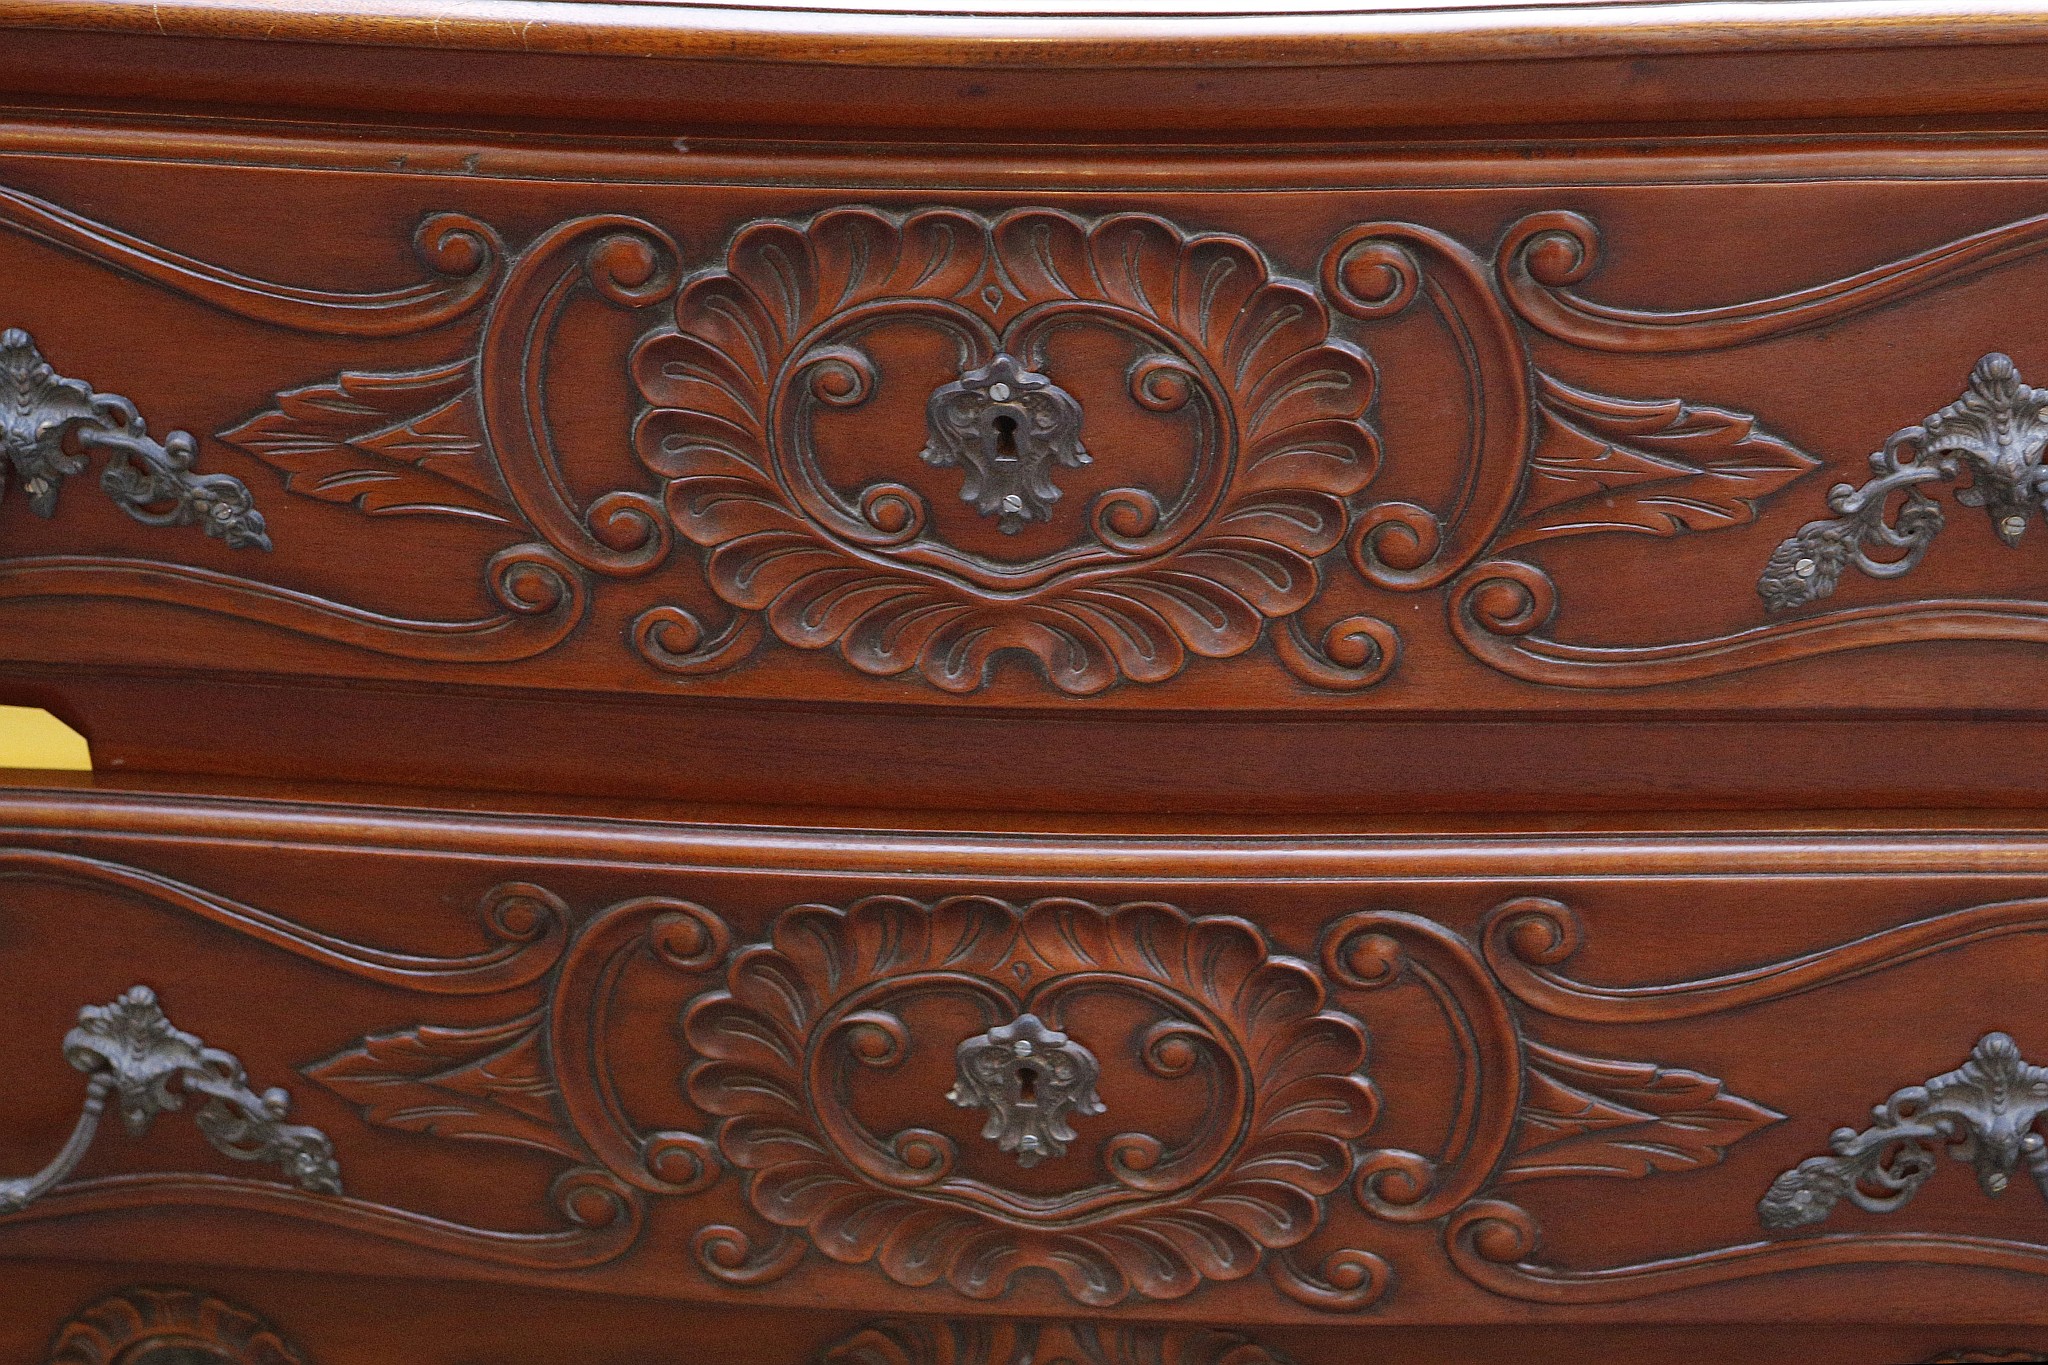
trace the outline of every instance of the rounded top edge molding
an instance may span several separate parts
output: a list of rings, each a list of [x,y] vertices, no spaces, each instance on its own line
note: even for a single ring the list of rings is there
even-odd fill
[[[1540,61],[1714,53],[2048,43],[2048,4],[2023,0],[1531,0],[1527,3],[1319,0],[1009,0],[1001,7],[956,14],[910,0],[784,0],[771,4],[717,4],[645,0],[335,0],[313,8],[293,0],[112,0],[84,8],[68,0],[14,0],[0,9],[0,29],[143,34],[169,38],[245,39],[347,46],[809,66],[865,66],[975,70],[1130,67],[1170,69],[1344,67],[1508,60]]]

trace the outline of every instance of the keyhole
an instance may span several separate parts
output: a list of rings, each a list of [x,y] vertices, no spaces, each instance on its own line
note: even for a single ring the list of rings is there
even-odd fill
[[[992,424],[995,437],[995,447],[994,458],[999,461],[1013,461],[1017,460],[1016,438],[1017,420],[1012,416],[1004,414],[995,417]]]
[[[1017,1069],[1018,1091],[1019,1102],[1025,1104],[1035,1104],[1037,1072],[1035,1067],[1025,1066]]]

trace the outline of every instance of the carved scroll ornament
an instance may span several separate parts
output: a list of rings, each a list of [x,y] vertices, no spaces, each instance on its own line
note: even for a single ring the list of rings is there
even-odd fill
[[[1348,499],[1375,475],[1380,445],[1364,417],[1375,393],[1371,363],[1331,332],[1327,309],[1311,288],[1275,275],[1252,243],[1132,213],[1089,219],[1043,208],[990,217],[946,208],[900,216],[849,207],[797,224],[755,222],[736,233],[722,267],[694,278],[678,293],[674,325],[642,340],[632,365],[647,408],[635,430],[641,461],[667,480],[664,499],[680,533],[706,550],[706,579],[722,601],[790,646],[837,650],[856,670],[885,677],[912,672],[947,691],[978,691],[997,653],[1027,656],[1056,688],[1076,694],[1173,677],[1189,658],[1234,658],[1259,644],[1269,622],[1295,617],[1320,591],[1319,559],[1342,539]],[[967,466],[971,500],[1019,544],[982,544],[953,533],[912,479],[920,436],[877,423],[862,440],[900,445],[883,476],[836,474],[826,424],[854,419],[893,383],[930,384],[929,368],[896,374],[908,335],[929,336],[959,379],[932,393],[926,462]],[[1131,436],[1080,443],[1079,340],[1121,349],[1117,382],[1089,399],[1091,415],[1115,407],[1174,452],[1174,474],[1137,477]],[[1063,498],[1049,480],[1055,466],[1099,472],[1095,492]],[[643,636],[656,663],[671,653],[664,631]],[[1043,528],[1037,541],[1014,535],[1028,522]]]
[[[1875,1124],[1861,1131],[1843,1127],[1832,1136],[1833,1155],[1812,1158],[1777,1177],[1759,1206],[1759,1220],[1768,1228],[1785,1229],[1823,1222],[1844,1198],[1866,1212],[1889,1213],[1905,1205],[1935,1171],[1941,1151],[1973,1167],[1980,1186],[1990,1196],[2001,1195],[2022,1166],[2048,1196],[2048,1140],[2036,1128],[2048,1108],[2048,1069],[2026,1063],[2010,1036],[1995,1031],[1980,1039],[1964,1066],[1921,1084],[1900,1089],[1875,1110]]]
[[[69,1177],[91,1146],[107,1103],[114,1102],[131,1137],[142,1137],[160,1113],[181,1109],[188,1098],[202,1101],[193,1118],[210,1145],[233,1159],[274,1163],[298,1187],[315,1193],[340,1194],[340,1180],[330,1141],[319,1129],[285,1123],[290,1101],[287,1091],[275,1088],[257,1094],[249,1088],[242,1065],[233,1056],[171,1026],[148,987],[136,986],[108,1005],[84,1007],[62,1046],[67,1060],[90,1078],[81,1115],[62,1151],[42,1170],[26,1177],[0,1180],[0,1214],[25,1209]]]
[[[96,393],[85,383],[56,375],[25,331],[0,330],[0,474],[1,492],[9,466],[36,516],[52,518],[65,480],[86,470],[89,452],[102,451],[109,457],[101,479],[102,490],[129,516],[149,526],[197,525],[232,548],[273,548],[247,487],[233,476],[192,472],[196,444],[189,432],[173,431],[160,442],[151,437],[132,403],[120,396]]]
[[[1498,556],[1562,536],[1703,532],[1747,524],[1759,503],[1816,463],[1739,413],[1672,398],[1610,398],[1539,372],[1483,261],[1451,238],[1411,223],[1364,224],[1329,245],[1314,282],[1289,278],[1251,241],[1131,212],[1092,218],[1036,207],[994,217],[947,207],[900,214],[855,207],[741,225],[716,264],[687,276],[667,233],[652,223],[602,213],[557,224],[499,267],[495,234],[465,220],[436,230],[479,245],[461,260],[497,291],[475,350],[408,373],[350,372],[293,390],[222,438],[281,470],[292,492],[375,516],[450,516],[527,534],[488,567],[502,616],[445,623],[371,619],[175,574],[185,600],[401,657],[483,663],[533,657],[568,638],[600,582],[650,575],[687,541],[724,619],[666,600],[638,612],[629,639],[642,662],[681,678],[721,675],[755,657],[764,641],[836,654],[858,672],[975,694],[1011,659],[1067,695],[1172,681],[1197,662],[1265,654],[1305,688],[1346,693],[1374,687],[1398,667],[1401,638],[1386,615],[1319,611],[1323,588],[1349,564],[1374,590],[1448,593],[1454,634],[1484,661],[1518,672],[1547,610],[1541,580],[1526,610],[1512,598],[1534,569]],[[633,442],[655,484],[573,502],[544,406],[557,322],[575,299],[592,295],[620,309],[674,302],[672,319],[641,338],[630,364],[644,404]],[[1370,327],[1427,312],[1457,338],[1474,406],[1459,493],[1441,510],[1368,494],[1381,462]],[[133,576],[69,574],[70,590],[139,596]],[[963,500],[1004,534],[991,542],[966,532],[944,505]],[[1608,669],[1547,668],[1543,681],[1603,687]],[[923,401],[921,425],[888,416],[891,393]],[[925,466],[961,471],[955,485],[919,476]]]
[[[1392,1227],[1437,1229],[1448,1264],[1486,1291],[1543,1304],[1614,1303],[1827,1265],[1961,1266],[2048,1276],[2048,1244],[1943,1232],[1804,1232],[1816,1204],[1775,1238],[1584,1269],[1546,1257],[1536,1216],[1505,1197],[1535,1180],[1668,1178],[1709,1167],[1781,1116],[1696,1070],[1566,1051],[1539,1036],[1545,1018],[1615,1031],[1752,1009],[1929,958],[2048,931],[2048,898],[1987,903],[1933,915],[1814,952],[1685,981],[1600,984],[1570,971],[1587,935],[1570,907],[1539,897],[1505,901],[1470,935],[1403,910],[1356,911],[1329,924],[1311,955],[1292,958],[1247,921],[1163,905],[874,896],[845,907],[793,905],[749,943],[706,907],[664,895],[635,896],[579,914],[541,887],[510,883],[483,896],[486,929],[518,945],[446,960],[383,952],[294,931],[285,919],[140,872],[58,854],[16,870],[94,877],[334,970],[430,998],[503,994],[510,1007],[500,1023],[419,1026],[374,1036],[301,1070],[379,1126],[448,1140],[511,1144],[560,1164],[550,1198],[563,1226],[510,1232],[268,1181],[188,1176],[66,1180],[0,1223],[185,1204],[265,1212],[489,1263],[559,1271],[635,1256],[743,1289],[794,1275],[813,1258],[876,1271],[900,1290],[987,1300],[1029,1276],[1089,1305],[1181,1298],[1211,1283],[1259,1278],[1282,1298],[1321,1312],[1360,1312],[1399,1291]],[[1820,1184],[1900,1205],[1946,1147],[1995,1189],[2023,1168],[2038,1178],[2048,1075],[1994,1034],[1963,1069],[1895,1095],[1874,1129],[1787,1174],[1772,1199]],[[1069,1110],[1067,1150],[1026,1170],[943,1093],[966,1043],[1020,1024],[1034,1015],[1033,1056],[1054,1032],[1086,1041],[1106,1108]],[[1403,1060],[1456,1076],[1454,1112],[1399,1120],[1442,1135],[1428,1151],[1376,1143],[1382,1101],[1367,1064],[1366,1025],[1386,993],[1408,993],[1444,1024],[1427,1055]],[[637,1117],[615,1066],[668,1054],[674,1073],[652,1079],[702,1117],[682,1127]],[[649,1203],[705,1196],[730,1178],[715,1215],[682,1244],[647,1238]],[[649,1048],[648,980],[672,980],[682,1029]]]
[[[812,1257],[874,1269],[898,1286],[985,1301],[1035,1278],[1090,1306],[1181,1298],[1208,1284],[1260,1276],[1283,1298],[1323,1313],[1364,1311],[1394,1290],[1394,1269],[1370,1239],[1376,1222],[1426,1223],[1500,1185],[1564,1177],[1639,1178],[1700,1168],[1777,1116],[1694,1071],[1573,1054],[1526,1037],[1472,944],[1420,917],[1389,912],[1351,916],[1331,929],[1318,963],[1286,956],[1247,921],[1149,902],[1107,906],[1059,898],[1020,905],[969,894],[928,904],[882,894],[843,908],[801,904],[775,915],[765,940],[743,945],[705,908],[654,896],[625,901],[592,914],[562,957],[540,1011],[481,1028],[421,1027],[372,1039],[305,1069],[375,1123],[449,1138],[520,1144],[618,1182],[636,1213],[648,1198],[690,1199],[734,1175],[749,1221],[702,1225],[687,1248],[700,1272],[727,1286],[759,1286],[792,1275]],[[1455,1116],[1448,1147],[1434,1155],[1366,1145],[1378,1111],[1359,1015],[1375,992],[1420,987],[1445,1015],[1451,1065],[1482,1100]],[[649,1129],[621,1105],[609,1072],[613,1047],[644,1053],[610,1003],[629,962],[705,984],[682,1011],[683,1087],[709,1121],[703,1131]],[[993,1065],[1007,1102],[1026,1035],[1038,1063],[1084,1037],[1106,1105],[1068,1107],[1064,1151],[1026,1167],[959,1108],[958,1072]],[[641,1246],[638,1255],[671,1257],[682,1248]]]
[[[33,197],[0,188],[0,226],[105,262],[217,309],[280,327],[366,338],[428,331],[481,311],[477,335],[420,370],[351,371],[289,390],[220,437],[280,471],[290,492],[370,516],[449,517],[507,529],[507,544],[481,568],[495,610],[466,620],[398,618],[248,579],[153,560],[58,556],[0,563],[0,597],[98,596],[175,603],[382,654],[441,664],[506,664],[552,651],[581,626],[595,594],[666,569],[683,550],[698,592],[640,599],[627,638],[633,668],[706,679],[758,661],[765,642],[836,655],[858,673],[973,695],[1014,664],[1063,695],[1170,682],[1204,661],[1276,662],[1304,690],[1359,693],[1396,673],[1403,629],[1435,629],[1401,594],[1439,598],[1452,641],[1481,663],[1533,685],[1609,690],[1694,682],[1839,652],[1933,640],[2048,641],[2048,603],[1990,598],[1882,603],[1763,623],[1696,640],[1580,643],[1555,632],[1567,594],[1546,563],[1549,542],[1588,535],[1673,535],[1736,530],[1819,462],[1740,411],[1685,399],[1593,393],[1537,365],[1532,333],[1587,351],[1675,353],[1754,345],[1875,310],[2041,251],[2048,216],[2017,221],[1778,297],[1668,312],[1601,304],[1578,289],[1598,268],[1599,229],[1571,211],[1527,214],[1484,253],[1418,222],[1362,223],[1336,234],[1306,278],[1292,278],[1253,241],[1144,214],[849,207],[740,224],[717,259],[686,263],[661,225],[605,212],[560,221],[513,252],[489,226],[446,212],[423,218],[414,246],[435,279],[353,295],[268,283],[167,251]],[[1846,566],[1893,577],[1916,564],[1942,522],[1926,488],[1947,481],[2012,543],[2040,505],[2041,404],[2007,367],[1987,358],[1964,399],[1886,445],[1874,481],[1834,492],[1837,514],[1785,542],[1760,588],[1773,613],[1820,601]],[[1375,328],[1426,316],[1464,376],[1455,488],[1422,501],[1376,494],[1383,462]],[[630,437],[646,479],[583,495],[551,433],[547,374],[565,362],[627,365],[643,403]],[[127,504],[259,542],[231,487],[189,472],[189,451],[120,424],[108,489]],[[671,304],[626,358],[573,354],[560,321],[585,298],[629,312]],[[1342,578],[1350,606],[1325,607]]]

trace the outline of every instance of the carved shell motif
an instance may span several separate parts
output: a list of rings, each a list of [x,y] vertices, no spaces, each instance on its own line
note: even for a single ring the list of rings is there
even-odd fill
[[[680,532],[707,550],[707,578],[720,599],[742,613],[759,613],[787,645],[835,649],[870,675],[916,674],[949,691],[979,689],[999,651],[1023,651],[1059,689],[1078,694],[1174,676],[1190,657],[1230,658],[1254,647],[1269,621],[1299,612],[1319,590],[1316,558],[1339,543],[1348,519],[1344,501],[1374,475],[1379,443],[1363,418],[1373,398],[1373,371],[1364,355],[1330,336],[1327,309],[1309,286],[1271,277],[1260,252],[1238,237],[1187,234],[1159,218],[1129,213],[1092,220],[1041,208],[990,218],[952,209],[902,216],[852,207],[796,223],[758,222],[737,233],[722,267],[690,280],[678,294],[675,325],[643,340],[633,365],[646,408],[636,433],[640,459],[667,480],[666,505]],[[1064,496],[1014,508],[999,535],[961,501],[959,479],[920,461],[929,399],[1007,356],[1076,397],[1088,457],[1066,459]]]
[[[44,1365],[143,1365],[150,1362],[174,1365],[305,1365],[301,1355],[260,1318],[220,1299],[183,1289],[139,1287],[119,1292],[84,1309],[59,1329]]]
[[[1184,1296],[1202,1282],[1252,1274],[1268,1250],[1302,1243],[1323,1221],[1322,1198],[1342,1186],[1375,1113],[1362,1028],[1348,1016],[1322,1012],[1324,988],[1307,964],[1271,955],[1258,930],[1235,917],[1197,917],[1151,902],[1106,908],[1064,899],[1018,906],[963,895],[931,906],[880,895],[845,909],[801,905],[779,916],[771,941],[736,955],[724,990],[701,998],[684,1016],[693,1053],[688,1093],[720,1122],[716,1140],[726,1160],[748,1173],[747,1200],[770,1223],[798,1229],[835,1261],[875,1264],[901,1285],[945,1284],[974,1299],[996,1298],[1025,1270],[1050,1271],[1076,1300],[1093,1305]],[[1027,1011],[1089,1042],[1125,1107],[1073,1118],[1077,1137],[1067,1154],[1027,1172],[976,1135],[978,1120],[933,1102],[952,1075],[956,1044]],[[876,1131],[884,1116],[907,1111],[956,1128]],[[1187,1129],[1156,1135],[1134,1127],[1165,1115],[1188,1115]]]

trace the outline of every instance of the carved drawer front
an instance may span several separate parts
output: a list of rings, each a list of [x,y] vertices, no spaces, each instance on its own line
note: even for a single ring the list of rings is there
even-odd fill
[[[1738,158],[1620,151],[1579,164],[1304,167],[1194,159],[1114,193],[1082,162],[931,159],[909,185],[888,164],[782,152],[401,148],[374,169],[311,145],[170,138],[113,184],[73,140],[57,150],[24,127],[0,129],[0,403],[7,499],[0,507],[0,618],[13,658],[608,693],[648,700],[813,698],[934,707],[1543,714],[2039,710],[2043,470],[2048,339],[2021,298],[2048,273],[2048,161],[2034,151],[1842,152],[1831,180],[1767,143]],[[293,235],[256,240],[236,226],[259,208]]]
[[[2041,1324],[2048,1040],[2026,1003],[2048,960],[2048,842],[2025,832],[1346,839],[1011,839],[435,816],[167,799],[131,800],[114,828],[80,835],[81,802],[48,791],[8,803],[6,971],[25,986],[1,1002],[13,1098],[0,1125],[0,1254],[384,1274],[760,1306],[858,1303],[878,1314],[952,1315],[989,1307],[1055,1322],[1085,1308],[1115,1322],[1240,1324],[1811,1321]],[[96,1128],[111,1103],[127,1132]]]

